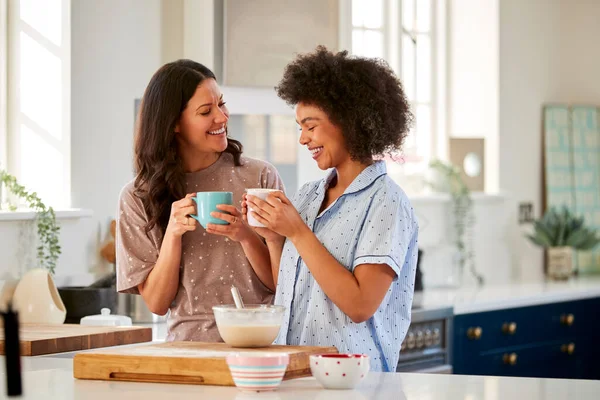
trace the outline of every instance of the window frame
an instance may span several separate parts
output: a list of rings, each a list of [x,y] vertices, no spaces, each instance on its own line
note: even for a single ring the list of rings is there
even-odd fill
[[[427,106],[430,110],[429,147],[424,153],[423,159],[415,160],[411,158],[411,154],[400,153],[404,171],[414,169],[416,173],[423,173],[432,159],[439,158],[443,159],[447,158],[447,123],[445,119],[445,92],[444,87],[446,80],[445,66],[443,58],[445,51],[445,45],[444,38],[448,36],[440,32],[445,29],[445,6],[446,0],[431,0],[430,27],[428,31],[420,31],[416,29],[416,17],[417,7],[415,6],[413,18],[415,22],[413,29],[406,31],[403,22],[403,0],[383,0],[384,16],[382,30],[384,38],[383,56],[399,77],[403,76],[402,58],[403,50],[403,39],[406,34],[413,35],[429,35],[431,50],[430,87],[429,102],[420,101],[416,98],[417,86],[416,72],[417,68],[416,47],[414,60],[415,80],[415,97],[411,102],[411,108],[415,114],[419,105]],[[340,48],[347,48],[352,54],[352,34],[355,29],[363,29],[353,25],[352,16],[352,2],[340,1]],[[419,134],[415,127],[414,135]],[[415,5],[419,0],[414,0]]]
[[[22,50],[21,33],[31,29],[21,18],[21,0],[0,0],[0,6],[5,14],[5,34],[4,41],[6,46],[5,69],[6,84],[4,90],[0,90],[5,97],[6,101],[4,126],[6,127],[4,137],[0,133],[0,144],[4,144],[5,152],[0,151],[0,157],[4,157],[3,167],[31,191],[41,193],[36,184],[29,184],[24,177],[23,161],[21,155],[23,137],[21,135],[21,125],[23,120],[19,82],[21,78],[22,56]],[[61,42],[56,50],[61,62],[60,74],[62,84],[60,89],[61,95],[61,138],[53,142],[52,146],[58,150],[63,158],[59,170],[62,185],[61,196],[54,199],[44,199],[45,204],[52,207],[56,210],[66,210],[71,208],[72,201],[71,192],[71,46],[71,0],[60,0]],[[22,199],[14,199],[18,208],[26,209],[26,202]],[[44,41],[40,42],[45,45]]]
[[[4,169],[8,169],[8,86],[8,59],[7,55],[8,47],[8,0],[0,0],[0,54],[5,55],[0,63],[0,168]]]

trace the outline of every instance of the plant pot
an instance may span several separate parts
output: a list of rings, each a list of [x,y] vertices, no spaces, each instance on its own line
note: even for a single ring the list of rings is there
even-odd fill
[[[66,311],[65,306],[60,297],[52,277],[47,270],[39,268],[28,271],[21,279],[17,285],[13,297],[13,303],[14,307],[19,313],[20,323],[62,324],[65,320]]]
[[[551,279],[560,280],[567,280],[572,276],[574,269],[574,253],[572,248],[567,246],[562,246],[560,247],[553,247],[547,248],[546,268],[547,274]]]
[[[102,308],[106,308],[110,309],[112,314],[118,314],[117,303],[117,292],[115,288],[101,288],[79,287],[62,287],[58,289],[67,311],[65,323],[70,323],[79,324],[82,317],[100,314]]]

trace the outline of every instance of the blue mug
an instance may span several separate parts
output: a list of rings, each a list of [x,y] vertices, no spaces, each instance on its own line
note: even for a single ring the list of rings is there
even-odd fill
[[[210,215],[210,213],[215,211],[217,212],[226,213],[225,211],[217,209],[217,205],[222,204],[233,205],[233,196],[232,192],[197,192],[196,195],[192,198],[197,205],[197,215],[189,215],[198,221],[205,230],[208,223],[223,225],[230,224],[222,219],[215,218]]]

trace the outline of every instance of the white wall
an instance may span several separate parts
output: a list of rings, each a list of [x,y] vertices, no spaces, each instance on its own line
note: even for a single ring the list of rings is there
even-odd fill
[[[575,103],[588,103],[600,105],[600,55],[598,51],[598,38],[600,38],[600,2],[595,0],[562,0],[559,4],[561,35],[558,39],[560,46],[560,56],[553,54],[559,63],[558,89],[560,101]]]
[[[419,247],[424,252],[421,265],[425,287],[454,285],[458,282],[467,285],[475,285],[475,280],[469,271],[464,271],[462,281],[457,271],[456,252],[454,245],[454,233],[451,203],[447,195],[434,195],[430,197],[412,197],[411,202],[419,220]],[[487,196],[476,194],[474,198],[474,210],[475,223],[471,233],[466,239],[472,238],[474,246],[474,260],[477,271],[482,275],[486,283],[506,283],[511,279],[510,258],[510,253],[505,235],[506,223],[506,202],[504,196]]]
[[[536,215],[540,215],[542,192],[541,137],[542,105],[546,102],[583,102],[600,104],[600,80],[597,75],[600,70],[600,55],[597,51],[597,41],[600,36],[600,2],[592,0],[501,0],[500,5],[500,133],[499,137],[500,173],[500,188],[511,195],[508,203],[510,212],[508,236],[513,254],[514,273],[525,280],[540,276],[542,269],[542,251],[522,239],[523,230],[516,226],[518,202],[533,202]]]
[[[0,92],[0,143],[7,143],[7,95],[6,91],[2,90]],[[7,0],[0,0],[0,31],[6,32],[7,28]],[[0,87],[4,88],[7,87],[7,65],[3,61],[0,65]],[[5,145],[0,148],[0,166],[7,166],[7,149]],[[7,54],[8,47],[5,38],[0,41],[0,54]]]
[[[119,190],[133,177],[134,98],[141,98],[151,76],[161,64],[161,0],[137,0],[100,2],[78,0],[72,4],[72,175],[72,207],[90,208],[94,211],[93,219],[104,236],[111,219],[115,218]]]
[[[58,221],[61,226],[59,240],[61,247],[61,254],[58,259],[55,274],[57,285],[63,285],[67,284],[76,286],[88,284],[93,278],[93,271],[88,272],[89,267],[97,263],[97,249],[103,245],[104,238],[100,237],[96,225],[87,213],[79,213],[77,217],[72,215],[66,219],[59,211]],[[6,274],[15,278],[21,277],[25,272],[37,266],[36,252],[37,242],[36,226],[31,217],[24,220],[14,220],[12,215],[0,215],[0,281],[4,278]]]
[[[448,133],[449,137],[485,138],[485,192],[495,193],[499,190],[498,171],[498,114],[499,82],[498,78],[499,60],[498,35],[499,30],[498,7],[498,0],[451,0],[448,5],[448,111]]]

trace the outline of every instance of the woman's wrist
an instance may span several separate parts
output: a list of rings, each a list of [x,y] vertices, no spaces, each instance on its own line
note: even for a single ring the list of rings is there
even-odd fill
[[[180,235],[174,232],[173,231],[170,227],[171,226],[167,226],[164,237],[163,238],[163,242],[172,243],[176,243],[178,240],[181,241],[182,235]]]
[[[288,238],[295,246],[299,240],[300,240],[308,234],[311,234],[312,232],[308,226],[303,223],[298,226],[298,227]]]
[[[252,230],[249,226],[244,226],[244,231],[243,238],[239,240],[239,243],[243,246],[251,245],[253,241],[257,240],[261,240],[259,235]]]
[[[269,245],[277,245],[281,246],[285,241],[286,238],[284,236],[278,235],[277,236],[277,237],[266,239],[266,244]]]

